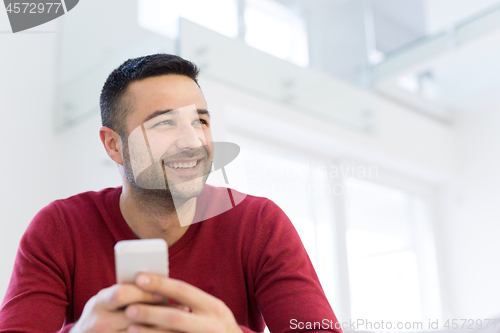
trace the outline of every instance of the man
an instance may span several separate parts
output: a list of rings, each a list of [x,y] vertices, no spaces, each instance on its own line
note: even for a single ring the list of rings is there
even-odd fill
[[[322,290],[315,272],[300,240],[290,221],[276,205],[267,199],[244,195],[232,190],[204,185],[211,168],[213,152],[209,111],[197,82],[198,69],[191,63],[174,55],[157,54],[128,60],[109,75],[101,94],[101,113],[103,126],[100,130],[101,141],[109,157],[118,164],[123,181],[123,187],[79,194],[64,200],[55,201],[38,213],[22,238],[10,284],[0,311],[0,332],[24,331],[31,332],[242,332],[263,331],[266,322],[271,332],[295,331],[309,323],[315,323],[315,327],[335,331],[336,319]],[[115,285],[113,248],[117,241],[138,238],[164,238],[169,246],[170,278],[141,273],[134,284]]]

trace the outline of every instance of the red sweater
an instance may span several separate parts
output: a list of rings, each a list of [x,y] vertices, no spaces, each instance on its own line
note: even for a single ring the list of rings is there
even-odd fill
[[[191,225],[183,236],[169,248],[169,260],[170,276],[187,282],[209,293],[225,302],[244,331],[263,331],[266,323],[271,332],[296,332],[297,322],[338,322],[325,296],[309,258],[294,227],[284,213],[271,200],[248,195],[239,205],[222,214]],[[119,198],[121,191],[120,187],[106,189],[99,192],[88,192],[51,203],[36,215],[21,240],[11,280],[0,311],[0,332],[67,332],[79,318],[87,301],[100,290],[115,284],[114,246],[119,240],[137,239],[124,219],[119,208]],[[195,221],[213,215],[214,202],[222,202],[228,195],[227,189],[207,186],[198,199]]]

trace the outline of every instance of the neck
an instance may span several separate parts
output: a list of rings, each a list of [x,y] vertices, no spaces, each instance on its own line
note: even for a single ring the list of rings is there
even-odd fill
[[[177,242],[187,230],[192,222],[196,211],[196,197],[186,200],[182,200],[174,199],[161,193],[152,194],[147,192],[140,192],[128,182],[125,182],[120,197],[120,209],[125,220],[136,236],[141,239],[150,238],[161,238],[166,240],[168,247]]]

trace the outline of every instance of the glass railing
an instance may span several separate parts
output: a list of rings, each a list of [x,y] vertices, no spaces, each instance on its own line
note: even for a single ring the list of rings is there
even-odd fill
[[[362,72],[362,78],[366,81],[373,83],[386,77],[395,75],[399,72],[432,59],[448,52],[454,50],[471,42],[487,36],[500,29],[500,5],[496,5],[483,12],[457,24],[439,33],[432,35],[423,37],[396,50],[385,55],[384,60],[376,65],[367,66]]]

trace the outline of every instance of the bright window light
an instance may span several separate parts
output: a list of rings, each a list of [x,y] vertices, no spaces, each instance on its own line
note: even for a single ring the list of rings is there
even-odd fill
[[[252,8],[250,8],[245,11],[245,19],[247,27],[245,40],[249,45],[271,54],[277,57],[285,59],[290,56],[292,51],[293,35],[293,30],[290,23],[273,17]]]
[[[267,0],[248,0],[246,4],[245,13],[245,42],[249,45],[277,57],[291,62],[302,67],[308,67],[308,51],[306,31],[304,22],[301,18],[286,7],[274,2]]]
[[[226,36],[235,38],[238,34],[237,5],[236,0],[213,0],[209,1],[203,0],[138,0],[138,23],[141,27],[166,36],[175,40],[178,35],[178,18],[183,17]]]
[[[335,304],[336,296],[336,284],[334,246],[333,229],[332,231],[333,210],[331,206],[333,199],[329,191],[326,163],[317,160],[313,161],[307,156],[293,153],[280,147],[262,143],[236,135],[227,135],[226,140],[237,143],[241,148],[240,154],[243,161],[248,184],[248,194],[266,197],[274,201],[287,215],[295,227],[300,237],[314,267],[330,304]]]
[[[373,322],[387,321],[398,322],[419,322],[423,320],[420,276],[415,242],[424,240],[415,240],[412,204],[416,198],[408,192],[352,178],[348,178],[345,183],[346,187],[347,247],[351,302],[351,316],[352,320],[363,319]],[[370,331],[379,331],[382,327],[364,327]],[[413,327],[405,330],[418,329]]]

